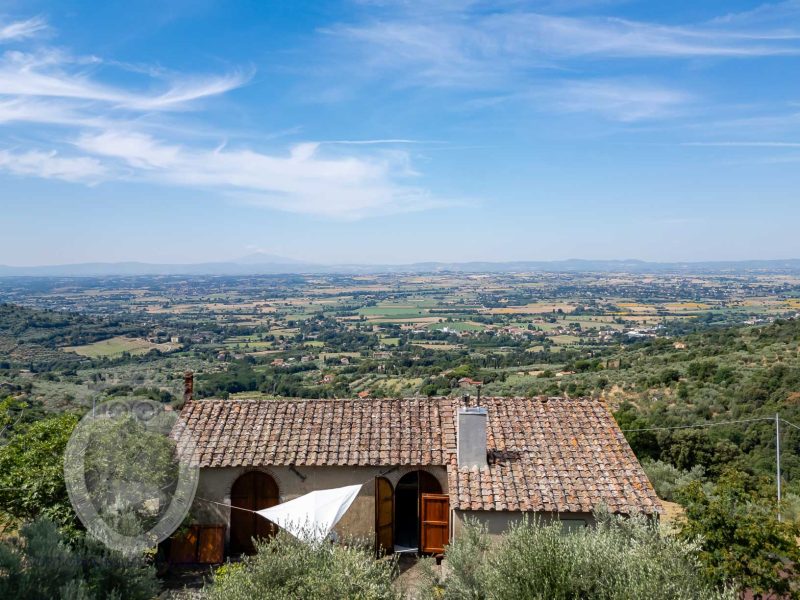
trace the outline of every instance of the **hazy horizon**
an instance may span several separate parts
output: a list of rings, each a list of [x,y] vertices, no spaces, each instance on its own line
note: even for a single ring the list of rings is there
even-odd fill
[[[800,257],[786,257],[759,259],[746,258],[736,259],[672,261],[646,260],[631,257],[619,258],[601,258],[571,257],[551,259],[541,259],[535,258],[504,260],[491,260],[479,259],[466,261],[455,261],[432,259],[404,262],[400,261],[390,262],[361,261],[347,262],[334,262],[322,260],[302,261],[291,257],[266,254],[262,261],[251,260],[254,255],[215,260],[183,262],[176,261],[154,262],[138,260],[126,260],[114,261],[94,260],[82,262],[73,262],[38,264],[24,264],[0,263],[0,267],[8,267],[18,269],[33,269],[51,267],[66,267],[89,265],[139,265],[162,266],[199,266],[213,264],[230,264],[242,266],[276,265],[290,267],[294,264],[300,267],[318,266],[323,267],[351,266],[377,267],[403,266],[417,264],[458,264],[483,263],[491,265],[498,265],[520,263],[532,263],[553,264],[577,262],[594,263],[637,263],[658,265],[685,264],[742,263],[761,262],[771,263],[792,262],[800,262]]]

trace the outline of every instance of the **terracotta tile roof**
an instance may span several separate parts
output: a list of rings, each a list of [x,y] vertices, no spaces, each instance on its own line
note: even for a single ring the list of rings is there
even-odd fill
[[[407,465],[446,466],[452,507],[464,510],[588,512],[605,503],[613,512],[661,512],[661,506],[649,481],[604,403],[590,399],[482,398],[480,404],[488,409],[487,445],[490,465],[482,468],[457,467],[455,414],[462,401],[448,398],[414,399],[290,400],[203,400],[186,403],[181,422],[196,445],[196,457],[201,467],[288,465],[308,466]]]
[[[661,511],[661,505],[650,483],[618,426],[603,402],[590,399],[538,398],[484,398],[480,403],[488,409],[489,420],[487,429],[489,466],[481,468],[458,467],[455,456],[451,456],[448,468],[448,484],[452,507],[464,510],[590,512],[601,504],[607,505],[613,512],[628,513],[638,511],[650,514]]]
[[[446,465],[449,460],[446,449],[455,447],[455,429],[453,415],[449,403],[444,410],[440,400],[423,399],[341,400],[203,400],[187,403],[180,414],[196,444],[196,456],[201,467],[280,465],[316,466],[331,465],[349,466],[366,465]]]

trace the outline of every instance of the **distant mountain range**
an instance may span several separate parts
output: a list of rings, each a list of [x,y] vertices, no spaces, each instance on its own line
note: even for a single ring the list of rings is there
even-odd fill
[[[573,259],[557,261],[470,262],[428,262],[397,265],[337,264],[314,264],[262,253],[257,253],[229,262],[214,262],[191,264],[154,264],[138,262],[90,263],[26,267],[0,266],[0,277],[84,277],[174,275],[221,275],[304,274],[329,274],[432,273],[443,272],[466,273],[561,272],[576,273],[642,273],[719,274],[755,273],[800,274],[800,259],[663,263],[634,260],[593,260]]]

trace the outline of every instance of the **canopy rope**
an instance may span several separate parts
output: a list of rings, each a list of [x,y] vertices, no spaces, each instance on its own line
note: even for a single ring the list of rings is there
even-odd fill
[[[220,502],[197,496],[194,499],[222,506],[229,508],[233,508],[239,510],[252,513],[258,513],[258,511],[252,510],[226,503]],[[360,485],[364,485],[370,481],[379,477],[381,477],[399,468],[399,464],[392,467],[378,474],[363,481]]]

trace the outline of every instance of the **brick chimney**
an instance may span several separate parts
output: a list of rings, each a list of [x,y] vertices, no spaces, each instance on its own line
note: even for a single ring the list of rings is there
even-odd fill
[[[194,375],[191,370],[187,370],[184,374],[184,402],[188,402],[193,400],[193,393]]]
[[[458,466],[476,467],[487,467],[487,430],[488,412],[485,407],[462,407],[458,409],[457,430],[457,456]]]

